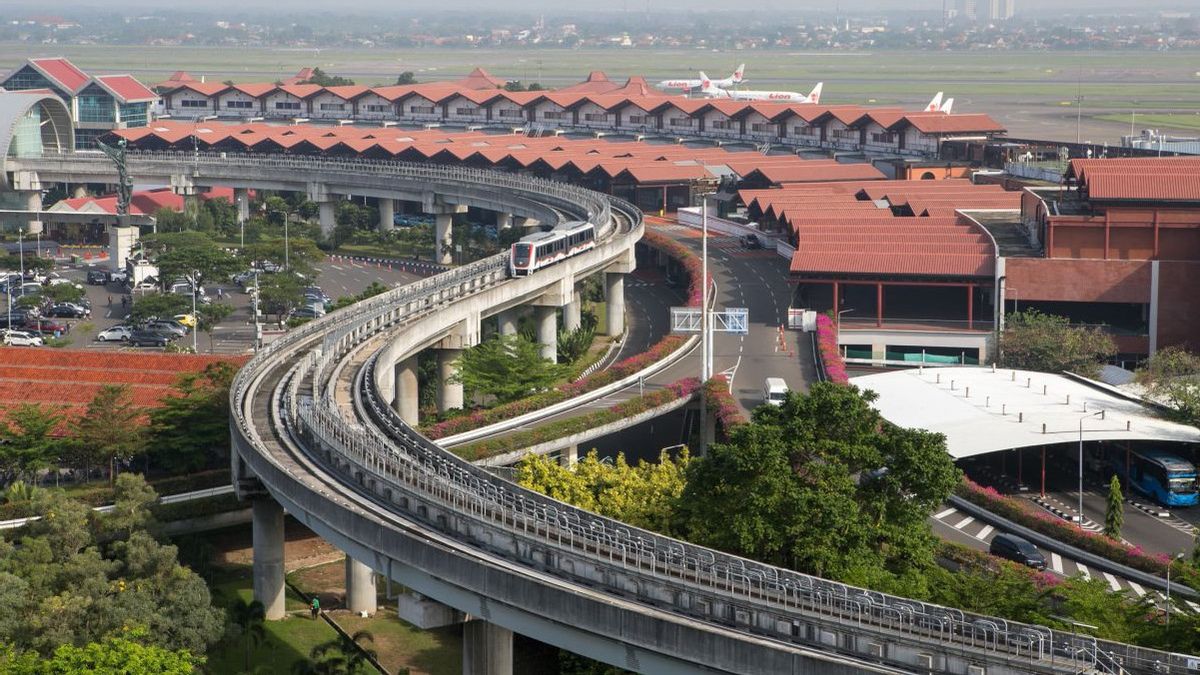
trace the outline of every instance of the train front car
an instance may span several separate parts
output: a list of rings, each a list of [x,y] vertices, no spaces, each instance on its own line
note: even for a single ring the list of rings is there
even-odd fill
[[[511,277],[522,276],[528,276],[534,269],[534,243],[523,241],[518,241],[512,245],[510,253],[509,268],[509,273]]]

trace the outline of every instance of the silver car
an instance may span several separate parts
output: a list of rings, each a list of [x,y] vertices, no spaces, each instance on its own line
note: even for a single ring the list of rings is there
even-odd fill
[[[12,330],[4,330],[2,339],[3,344],[11,346],[42,346],[43,342],[42,338],[27,332]]]
[[[132,333],[131,327],[123,325],[117,325],[102,331],[97,336],[96,340],[104,342],[128,341]]]

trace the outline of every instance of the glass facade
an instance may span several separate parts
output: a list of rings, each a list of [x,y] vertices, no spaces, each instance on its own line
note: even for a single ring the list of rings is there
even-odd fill
[[[116,111],[113,97],[98,87],[87,87],[77,98],[78,122],[95,122],[110,123],[115,122]]]
[[[125,123],[129,127],[145,127],[148,123],[148,112],[149,104],[144,102],[139,103],[123,104],[119,106],[120,121]]]
[[[50,88],[61,94],[61,91],[46,78],[30,66],[26,65],[11,76],[2,84],[5,88],[12,91],[33,89]]]
[[[40,156],[42,152],[40,105],[36,105],[16,124],[9,149],[9,155],[13,157],[31,157]]]
[[[97,149],[95,141],[110,131],[99,129],[75,129],[75,149],[80,150],[93,150]]]

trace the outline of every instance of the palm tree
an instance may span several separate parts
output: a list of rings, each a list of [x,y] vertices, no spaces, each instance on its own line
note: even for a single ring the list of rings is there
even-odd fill
[[[245,649],[245,670],[250,671],[250,658],[252,650],[265,640],[266,634],[264,626],[265,618],[265,608],[262,602],[255,600],[248,602],[240,598],[229,607],[232,622],[240,627]]]

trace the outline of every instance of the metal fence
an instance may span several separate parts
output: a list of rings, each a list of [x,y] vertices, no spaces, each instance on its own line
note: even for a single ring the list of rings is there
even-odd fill
[[[306,437],[384,483],[420,496],[477,522],[608,568],[705,599],[702,605],[675,609],[681,616],[696,617],[744,632],[756,632],[756,616],[770,617],[789,632],[775,637],[801,639],[790,634],[797,621],[820,621],[881,631],[940,650],[963,650],[1075,672],[1185,672],[1185,657],[961,611],[862,589],[700,547],[598,516],[509,483],[448,453],[404,423],[374,389],[374,355],[356,377],[355,395],[370,419],[354,423],[344,418],[333,398],[331,375],[355,346],[388,327],[410,321],[503,280],[503,257],[497,255],[358,303],[352,312],[340,312],[305,325],[261,351],[238,375],[230,396],[237,426],[250,441],[259,437],[245,413],[246,397],[256,380],[320,338],[320,349],[311,349],[294,368],[280,412]],[[627,204],[613,203],[631,223],[640,221],[640,212]],[[311,389],[302,397],[300,381],[311,379]]]

